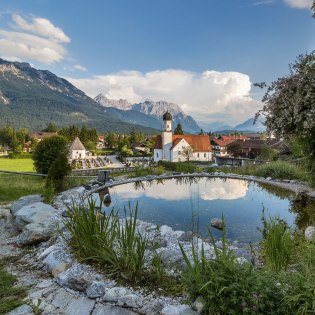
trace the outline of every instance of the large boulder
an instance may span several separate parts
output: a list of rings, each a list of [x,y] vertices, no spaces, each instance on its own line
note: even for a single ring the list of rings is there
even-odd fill
[[[57,229],[56,222],[50,221],[45,221],[43,222],[42,222],[27,224],[23,229],[21,234],[17,236],[17,243],[23,245],[30,245],[46,241],[52,237],[56,233]]]
[[[50,205],[46,204],[42,202],[37,202],[20,208],[15,214],[15,222],[18,229],[23,230],[24,227],[28,224],[33,223],[37,224],[38,223],[42,223],[45,221],[55,213],[55,209]]]
[[[20,198],[11,205],[11,212],[15,217],[15,213],[21,209],[22,207],[27,206],[34,203],[43,201],[43,199],[42,195],[36,194],[37,195],[32,195],[24,196]]]

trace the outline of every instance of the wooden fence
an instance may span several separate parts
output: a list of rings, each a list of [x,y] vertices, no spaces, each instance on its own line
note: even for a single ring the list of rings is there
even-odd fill
[[[97,176],[99,171],[102,170],[110,171],[110,173],[126,173],[134,171],[135,167],[124,167],[120,168],[102,168],[92,169],[88,169],[72,170],[71,176]]]

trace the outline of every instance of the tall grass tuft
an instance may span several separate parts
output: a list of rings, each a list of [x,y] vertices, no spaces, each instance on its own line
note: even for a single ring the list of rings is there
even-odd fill
[[[292,260],[294,243],[293,242],[293,235],[291,230],[283,220],[278,217],[274,218],[270,217],[268,221],[264,216],[263,221],[264,226],[263,233],[264,238],[262,242],[263,259],[266,265],[267,266],[274,271],[279,272],[287,269]]]
[[[120,221],[117,211],[116,213],[113,208],[108,215],[100,212],[94,200],[90,198],[87,206],[83,204],[74,204],[69,209],[68,214],[69,218],[65,222],[65,226],[70,232],[71,237],[70,244],[79,260],[96,263],[110,274],[115,275],[119,274],[128,279],[133,279],[143,273],[143,269],[145,260],[144,254],[147,242],[137,231],[136,226],[138,205],[135,210],[130,210],[130,217],[127,218],[125,208],[125,217]]]

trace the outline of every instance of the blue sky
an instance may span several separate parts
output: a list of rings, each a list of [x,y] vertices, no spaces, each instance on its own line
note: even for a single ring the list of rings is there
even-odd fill
[[[65,77],[92,97],[100,93],[112,98],[126,98],[132,102],[150,98],[154,100],[162,99],[178,103],[187,113],[192,114],[204,127],[208,122],[219,121],[231,124],[237,123],[250,116],[262,106],[259,101],[261,93],[253,89],[251,83],[265,81],[270,82],[288,72],[288,64],[293,61],[297,55],[315,49],[315,19],[311,19],[311,12],[308,8],[313,0],[161,0],[157,1],[139,0],[95,0],[91,1],[75,0],[1,0],[0,5],[0,56],[5,59],[29,62],[37,68],[50,70],[59,76]]]

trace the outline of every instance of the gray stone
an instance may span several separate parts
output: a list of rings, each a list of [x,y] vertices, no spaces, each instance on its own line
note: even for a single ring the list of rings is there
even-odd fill
[[[55,210],[53,207],[47,204],[41,202],[37,202],[30,205],[25,206],[19,209],[15,214],[15,222],[18,228],[21,230],[28,224],[33,223],[41,223],[45,221],[46,219],[54,214]]]
[[[308,226],[305,231],[305,236],[306,240],[313,242],[315,242],[315,226]]]
[[[174,232],[172,228],[166,225],[162,225],[160,228],[160,234],[161,236],[165,236],[174,234]]]
[[[41,260],[45,259],[50,253],[56,249],[57,249],[57,246],[55,245],[53,245],[45,249],[42,253],[38,255],[38,259]]]
[[[117,304],[119,306],[133,308],[139,308],[143,306],[143,299],[135,294],[130,294],[121,297],[118,299]]]
[[[162,303],[157,300],[147,304],[144,306],[139,310],[140,314],[147,315],[159,315],[164,306]]]
[[[77,297],[73,299],[69,302],[69,303],[65,310],[65,314],[68,315],[76,315],[80,314],[81,315],[90,315],[94,307],[95,303],[95,301],[86,297]]]
[[[84,275],[85,274],[76,275],[78,274],[73,274],[71,269],[66,270],[68,271],[61,272],[61,273],[57,275],[57,282],[60,286],[67,287],[76,291],[83,292],[87,291],[86,290],[89,286],[92,280],[87,279]]]
[[[164,315],[199,315],[199,313],[195,311],[192,310],[189,306],[185,305],[179,305],[175,306],[169,305],[171,306],[166,306],[162,309],[161,314]]]
[[[50,238],[56,233],[57,229],[56,222],[54,222],[46,220],[46,221],[28,224],[24,227],[22,232],[17,238],[17,243],[19,244],[26,245],[30,245],[45,241],[46,241]]]
[[[222,219],[217,218],[213,218],[210,223],[212,227],[217,228],[215,229],[223,230],[224,226],[224,221],[223,223]]]
[[[56,307],[59,307],[60,309],[64,309],[72,300],[75,297],[63,289],[59,289],[52,300],[51,304]]]
[[[30,205],[30,204],[43,201],[43,197],[41,195],[37,194],[36,195],[32,195],[24,196],[20,198],[11,205],[11,212],[14,216],[15,214],[15,213],[23,207],[26,206]]]
[[[183,257],[180,251],[175,249],[166,248],[162,248],[159,253],[161,257],[163,264],[166,266],[174,265],[174,264],[178,265],[182,265],[184,262]]]
[[[178,238],[179,241],[191,241],[193,238],[193,233],[192,231],[188,231],[186,232],[185,232],[180,236]]]
[[[136,313],[131,310],[123,308],[117,306],[109,305],[97,304],[94,309],[92,313],[92,315],[135,315],[138,313]]]
[[[106,286],[104,282],[94,281],[91,285],[91,286],[87,288],[86,293],[89,298],[96,298],[104,296],[104,295],[106,291]]]
[[[52,272],[59,264],[63,263],[63,261],[62,261],[57,258],[56,257],[56,251],[51,251],[43,261],[43,263],[48,271]],[[52,247],[57,247],[53,245],[54,246],[49,247],[48,249]]]
[[[197,311],[201,313],[203,311],[204,307],[204,299],[200,296],[194,301],[193,305]]]
[[[269,181],[273,179],[271,177],[267,177],[267,178],[265,179]]]
[[[110,289],[106,292],[106,293],[103,298],[104,301],[109,302],[117,303],[117,302],[119,298],[129,294],[132,292],[128,289],[123,287],[115,287]]]
[[[6,314],[9,315],[34,315],[33,309],[29,305],[25,304],[24,305],[20,305],[22,306],[16,308],[8,313]]]

